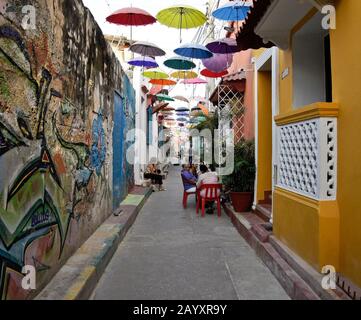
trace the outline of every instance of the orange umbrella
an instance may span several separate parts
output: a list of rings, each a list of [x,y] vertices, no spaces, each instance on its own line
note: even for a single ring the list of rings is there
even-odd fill
[[[208,110],[203,104],[199,103],[197,104],[199,105],[197,105],[206,116],[210,115],[209,114],[209,111]]]
[[[156,85],[167,86],[172,86],[176,84],[178,82],[168,79],[151,79],[149,82],[152,84]]]

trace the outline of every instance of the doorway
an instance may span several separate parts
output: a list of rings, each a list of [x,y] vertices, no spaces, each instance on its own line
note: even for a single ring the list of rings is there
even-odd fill
[[[257,169],[256,176],[254,203],[253,208],[256,214],[262,218],[266,222],[272,222],[272,196],[275,185],[276,165],[276,127],[274,119],[278,111],[278,48],[272,48],[267,50],[255,61],[256,65],[256,90],[255,94],[256,104],[256,165]]]

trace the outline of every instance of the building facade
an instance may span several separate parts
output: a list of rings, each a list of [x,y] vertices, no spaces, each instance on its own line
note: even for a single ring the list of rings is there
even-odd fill
[[[30,299],[41,290],[69,257],[117,207],[133,185],[133,168],[125,160],[126,151],[131,140],[125,141],[126,132],[134,127],[135,104],[134,90],[90,12],[83,5],[81,0],[33,1],[26,11],[31,15],[24,18],[23,8],[20,1],[2,1],[0,3],[0,299]],[[23,265],[35,266],[37,278],[37,287],[35,291],[25,291],[21,285]]]
[[[320,273],[325,266],[333,266],[342,280],[352,287],[361,286],[361,254],[359,226],[361,217],[358,202],[359,184],[361,177],[360,152],[357,146],[358,129],[361,113],[358,103],[361,97],[361,65],[360,61],[361,45],[355,38],[355,33],[360,30],[361,12],[361,2],[357,0],[321,1],[266,0],[256,1],[245,24],[239,31],[237,39],[240,50],[254,48],[256,114],[257,168],[255,207],[272,194],[272,219],[274,236]]]

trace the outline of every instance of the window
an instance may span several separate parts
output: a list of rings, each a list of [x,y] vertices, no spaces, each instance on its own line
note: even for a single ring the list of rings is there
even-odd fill
[[[330,39],[328,30],[323,30],[321,22],[323,17],[320,13],[316,13],[298,32],[294,34],[292,41],[293,59],[293,105],[297,108],[317,102],[332,102],[332,89],[331,66]]]

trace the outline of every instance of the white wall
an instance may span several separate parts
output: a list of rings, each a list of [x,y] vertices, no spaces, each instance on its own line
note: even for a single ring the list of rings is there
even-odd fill
[[[314,35],[305,35],[295,36],[293,40],[293,66],[294,70],[293,74],[294,88],[294,92],[293,103],[294,107],[301,107],[312,103],[325,101],[326,96],[325,87],[325,73],[324,46],[323,37],[318,34]]]

